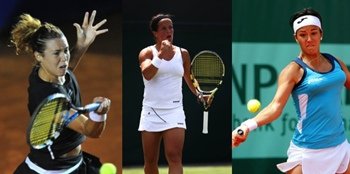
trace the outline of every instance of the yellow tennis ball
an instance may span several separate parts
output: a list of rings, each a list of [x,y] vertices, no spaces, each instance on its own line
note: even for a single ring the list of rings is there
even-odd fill
[[[250,99],[252,100],[249,100],[247,104],[247,108],[249,112],[253,113],[257,112],[260,108],[261,104],[259,100],[255,99]]]
[[[115,174],[117,173],[117,169],[115,165],[111,163],[104,163],[101,167],[99,172],[101,173],[99,174]]]

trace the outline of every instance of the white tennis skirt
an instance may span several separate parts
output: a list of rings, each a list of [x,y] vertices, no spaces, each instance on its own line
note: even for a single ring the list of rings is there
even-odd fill
[[[139,126],[138,130],[141,131],[155,132],[159,132],[170,129],[175,128],[182,128],[186,129],[185,114],[182,106],[176,108],[168,109],[156,109],[151,107],[145,106],[143,106],[141,114]]]
[[[297,147],[296,145],[291,142],[287,153],[288,157],[287,162],[281,163],[276,166],[281,172],[286,172],[290,170],[299,165],[301,165],[303,174],[327,174],[344,173],[347,169],[349,164],[350,158],[350,145],[346,139],[343,143],[337,146],[328,148],[320,149],[309,149]]]

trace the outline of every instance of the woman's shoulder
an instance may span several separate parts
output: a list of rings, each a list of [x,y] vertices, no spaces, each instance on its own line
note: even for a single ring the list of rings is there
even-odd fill
[[[155,47],[154,45],[150,45],[146,47],[143,48],[143,50],[142,48],[140,52],[152,52],[152,50],[156,48]]]
[[[188,53],[188,50],[185,48],[180,46],[174,45],[172,45],[178,49],[183,53]]]
[[[188,50],[182,47],[174,45],[181,53],[182,57],[185,57],[183,56],[188,57],[189,57],[189,53]]]
[[[140,57],[146,57],[144,56],[148,57],[153,54],[152,51],[152,47],[155,47],[153,46],[148,46],[144,48],[140,51],[139,56]]]
[[[138,60],[140,65],[146,60],[150,59],[151,61],[153,58],[153,52],[151,46],[150,46],[143,48],[140,52],[138,56]]]

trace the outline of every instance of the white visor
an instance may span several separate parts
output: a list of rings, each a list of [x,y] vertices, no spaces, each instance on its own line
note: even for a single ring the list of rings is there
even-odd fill
[[[293,26],[294,34],[298,31],[297,30],[301,28],[302,27],[310,25],[313,25],[318,27],[322,30],[320,19],[315,16],[311,15],[304,15],[306,16],[302,16],[298,18],[293,22]]]

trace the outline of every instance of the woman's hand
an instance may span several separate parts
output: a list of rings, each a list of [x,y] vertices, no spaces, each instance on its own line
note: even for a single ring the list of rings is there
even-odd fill
[[[100,102],[101,104],[99,108],[95,111],[97,114],[101,115],[105,114],[109,111],[111,103],[110,99],[103,97],[95,97],[93,100],[93,102]]]
[[[174,49],[173,51],[173,46],[171,42],[167,40],[163,40],[161,44],[161,45],[158,55],[159,58],[163,59],[168,61],[172,59],[175,53]]]
[[[90,46],[98,35],[105,33],[109,30],[107,29],[101,29],[99,30],[100,27],[108,21],[105,19],[104,19],[95,25],[93,26],[96,14],[96,10],[94,10],[91,14],[90,18],[89,16],[89,12],[86,12],[84,18],[83,22],[81,26],[77,23],[72,24],[76,27],[77,33],[77,42],[76,46],[81,48],[85,48]]]
[[[238,146],[246,140],[249,133],[249,130],[247,126],[242,125],[240,126],[233,131],[232,132],[232,147],[236,147]],[[239,130],[241,131],[238,131]]]

